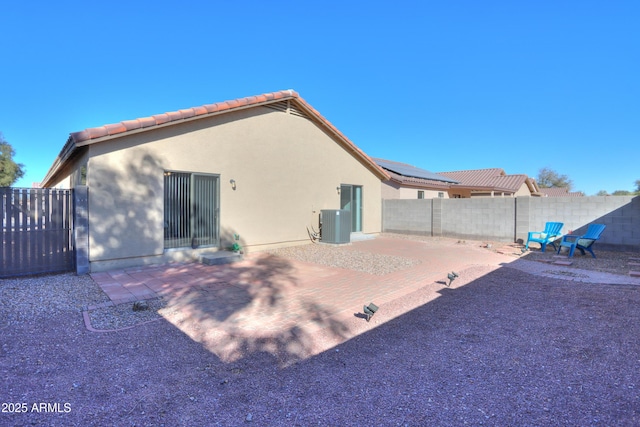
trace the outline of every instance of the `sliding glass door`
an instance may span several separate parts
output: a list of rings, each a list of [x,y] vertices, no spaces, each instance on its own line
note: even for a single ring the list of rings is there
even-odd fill
[[[350,211],[352,219],[352,232],[362,232],[362,186],[348,185],[343,184],[340,188],[340,203],[341,209]]]
[[[219,180],[217,175],[196,174],[180,172],[164,172],[164,215],[165,231],[164,236],[165,248],[213,246],[218,245],[218,192]]]

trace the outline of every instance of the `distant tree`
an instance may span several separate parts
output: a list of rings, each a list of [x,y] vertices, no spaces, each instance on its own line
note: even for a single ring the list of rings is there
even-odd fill
[[[605,190],[601,190],[595,195],[598,196],[607,196],[609,195],[607,191]]]
[[[633,195],[634,193],[630,191],[624,190],[617,190],[612,193],[613,196],[620,196]]]
[[[19,179],[24,176],[24,165],[15,162],[13,159],[15,152],[12,146],[5,140],[1,132],[0,134],[0,187],[9,187]]]
[[[538,185],[542,188],[554,188],[558,187],[565,188],[570,192],[573,185],[572,181],[566,175],[562,175],[551,169],[546,167],[539,170],[537,180]]]
[[[636,193],[640,194],[640,179],[638,180],[636,180],[635,183],[636,189]]]

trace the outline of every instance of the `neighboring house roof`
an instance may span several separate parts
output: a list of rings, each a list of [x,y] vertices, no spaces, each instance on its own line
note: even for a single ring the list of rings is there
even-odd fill
[[[434,173],[427,170],[423,169],[404,163],[388,160],[377,158],[372,158],[378,165],[389,172],[392,172],[404,178],[416,178],[426,180],[436,181],[450,183],[457,183],[457,181],[453,179],[440,175]]]
[[[494,185],[496,189],[497,188],[506,189],[510,191],[516,191],[520,189],[523,184],[527,182],[528,176],[520,174],[514,175],[503,175],[495,177],[487,182]]]
[[[494,180],[496,177],[505,175],[504,169],[496,168],[489,169],[469,170],[445,172],[438,172],[438,174],[454,179],[462,186],[467,187],[479,187],[486,188],[494,186],[490,181]]]
[[[390,180],[398,183],[403,186],[419,188],[423,188],[437,190],[448,190],[452,183],[458,183],[455,180],[405,163],[398,162],[377,158],[372,159],[387,172],[390,177]]]
[[[398,183],[403,186],[421,188],[430,189],[447,190],[453,185],[449,182],[431,180],[419,178],[407,177],[403,176],[391,171],[386,170],[389,176],[390,176],[390,180]]]
[[[552,188],[540,188],[540,192],[544,194],[545,197],[583,197],[583,193],[579,192],[569,192],[568,188],[564,187],[554,187]]]
[[[540,195],[536,182],[523,174],[507,175],[502,168],[490,168],[488,169],[470,170],[446,172],[437,172],[439,174],[456,180],[460,182],[451,186],[452,190],[457,187],[474,190],[486,191],[517,192],[525,183],[532,195]]]
[[[71,133],[63,148],[43,180],[43,184],[48,185],[65,164],[81,147],[132,134],[199,119],[259,106],[268,106],[279,109],[282,102],[289,100],[293,103],[292,114],[298,115],[309,118],[338,139],[342,145],[371,170],[381,179],[385,180],[389,179],[389,175],[368,156],[309,104],[300,97],[298,93],[292,90],[286,90],[211,104],[150,116],[92,128],[88,128],[82,131]]]

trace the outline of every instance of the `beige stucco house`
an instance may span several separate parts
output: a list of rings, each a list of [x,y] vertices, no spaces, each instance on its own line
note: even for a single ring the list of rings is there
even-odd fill
[[[326,209],[346,209],[352,212],[352,231],[373,234],[381,232],[381,181],[389,178],[387,173],[295,92],[288,90],[191,108],[89,129],[71,134],[43,181],[43,186],[72,188],[85,185],[88,189],[88,254],[91,271],[194,257],[200,252],[226,248],[237,240],[245,251],[258,250],[310,242],[308,229],[318,227],[320,211]]]

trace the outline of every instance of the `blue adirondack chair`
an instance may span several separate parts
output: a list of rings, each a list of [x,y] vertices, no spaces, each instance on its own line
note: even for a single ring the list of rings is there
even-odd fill
[[[579,236],[577,235],[564,235],[556,252],[559,254],[562,247],[569,247],[569,253],[568,257],[572,257],[576,248],[580,250],[583,256],[585,254],[585,250],[591,253],[594,259],[596,257],[592,249],[593,244],[599,239],[601,234],[607,226],[603,224],[589,224],[587,231],[584,235]]]
[[[540,232],[529,232],[527,242],[525,247],[528,251],[530,242],[538,242],[541,246],[541,252],[545,252],[547,244],[551,244],[556,250],[555,242],[561,235],[561,230],[563,226],[563,222],[546,222],[544,231]]]

